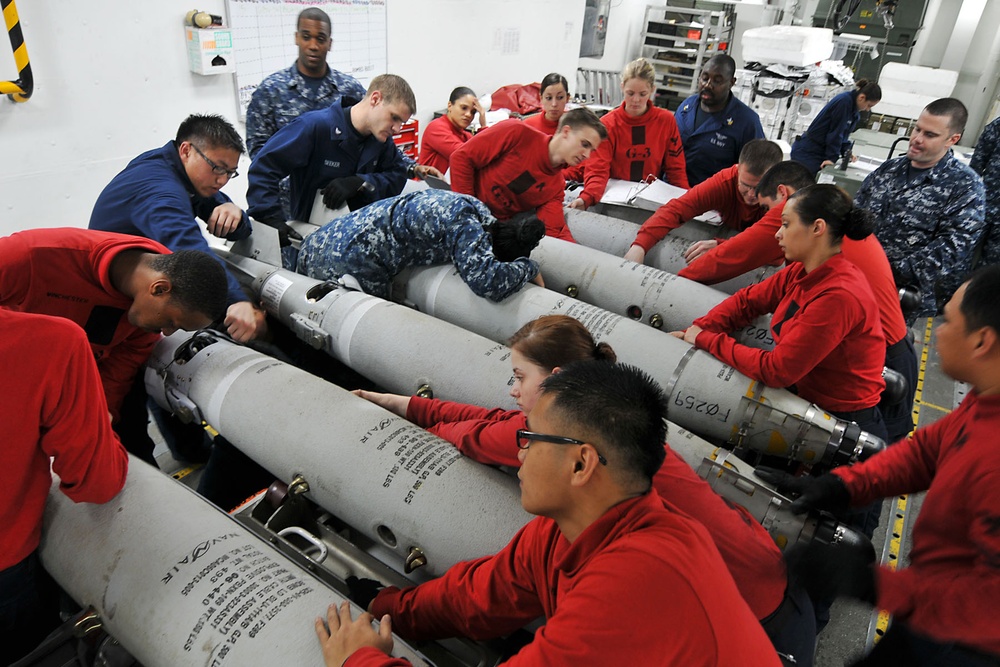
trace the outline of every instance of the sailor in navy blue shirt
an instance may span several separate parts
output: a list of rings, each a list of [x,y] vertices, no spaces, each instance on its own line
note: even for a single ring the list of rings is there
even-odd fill
[[[136,235],[156,240],[174,252],[187,249],[203,251],[213,255],[225,267],[223,260],[212,252],[195,218],[200,218],[214,236],[232,241],[248,238],[252,231],[248,216],[219,189],[237,174],[236,167],[244,148],[242,139],[230,123],[218,115],[191,115],[181,125],[174,140],[157,149],[145,152],[131,161],[102,191],[95,204],[88,227],[92,229]],[[258,337],[266,331],[265,312],[250,302],[233,275],[227,270],[229,301],[225,323],[229,335],[241,342]]]
[[[791,159],[807,167],[814,175],[828,164],[833,164],[842,156],[849,152],[852,144],[848,137],[856,128],[862,111],[867,112],[881,100],[882,92],[878,84],[863,79],[857,82],[854,89],[841,93],[832,98],[816,117],[805,132],[792,146]]]
[[[730,92],[735,82],[735,61],[727,55],[716,55],[706,62],[699,79],[699,92],[683,101],[675,114],[682,141],[687,167],[688,182],[691,187],[707,179],[719,171],[738,163],[739,155],[744,145],[752,139],[765,137],[758,115]]]
[[[932,102],[922,111],[910,136],[907,154],[885,162],[865,179],[855,197],[855,204],[872,212],[879,219],[875,234],[885,249],[898,288],[910,287],[919,291],[922,306],[910,317],[935,315],[970,272],[973,252],[983,232],[985,194],[982,180],[974,171],[953,156],[951,148],[961,137],[968,116],[965,106],[956,98],[944,98]]]
[[[360,102],[344,97],[331,107],[306,113],[276,132],[255,157],[249,170],[248,211],[255,220],[283,229],[285,220],[279,197],[279,183],[285,176],[290,176],[291,214],[294,220],[308,221],[317,191],[322,189],[325,206],[333,210],[347,203],[352,210],[386,197],[399,194],[404,186],[409,166],[391,139],[416,109],[415,99],[409,86],[401,77],[387,74],[373,78],[366,96]]]

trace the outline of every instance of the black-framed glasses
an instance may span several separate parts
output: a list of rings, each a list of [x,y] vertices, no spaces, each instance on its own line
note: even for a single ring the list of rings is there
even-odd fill
[[[229,179],[236,178],[240,173],[235,169],[227,169],[217,164],[205,155],[200,148],[198,148],[195,144],[191,143],[192,148],[200,155],[211,168],[213,173],[217,175],[226,175]]]
[[[567,437],[537,433],[522,429],[518,429],[516,434],[517,438],[517,445],[519,449],[525,450],[529,448],[531,441],[538,441],[561,445],[579,445],[588,444],[583,441],[576,439]],[[598,459],[600,463],[606,466],[608,465],[606,458],[598,452]]]

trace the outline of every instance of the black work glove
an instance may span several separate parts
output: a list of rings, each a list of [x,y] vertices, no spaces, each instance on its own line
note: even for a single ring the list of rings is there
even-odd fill
[[[355,603],[363,609],[367,611],[369,606],[384,585],[377,581],[372,579],[350,576],[345,580],[348,587],[350,600]]]
[[[793,514],[803,514],[813,510],[827,511],[835,515],[842,515],[847,511],[850,501],[850,495],[843,481],[838,476],[827,473],[819,477],[802,476],[798,477],[777,469],[762,466],[755,469],[755,473],[759,478],[772,485],[783,495],[793,495],[798,497],[789,507]]]
[[[345,202],[358,194],[365,182],[360,176],[348,176],[332,180],[322,189],[324,205],[330,209],[336,209],[341,207]]]
[[[254,220],[277,229],[279,236],[280,247],[286,247],[290,245],[292,240],[302,240],[302,236],[287,224],[283,217],[279,216],[272,216],[256,217],[255,215]]]
[[[871,604],[875,603],[875,583],[874,576],[875,550],[869,540],[858,544],[841,543],[827,544],[815,540],[807,544],[794,546],[786,555],[790,582],[801,586],[813,600],[831,601],[837,597],[848,596]]]

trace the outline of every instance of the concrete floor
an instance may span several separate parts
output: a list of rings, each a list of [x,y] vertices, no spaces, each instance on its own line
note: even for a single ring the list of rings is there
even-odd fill
[[[933,347],[936,318],[928,329],[928,319],[919,320],[913,329],[918,360],[922,360],[926,349],[926,361],[921,364],[923,383],[918,383],[915,411],[919,411],[917,422],[918,427],[926,426],[938,420],[958,405],[966,391],[965,385],[953,381],[941,372],[938,357]],[[872,614],[869,606],[850,600],[840,600],[831,608],[831,622],[819,637],[815,663],[816,667],[840,667],[851,664],[852,660],[864,653],[869,637]],[[905,568],[912,539],[912,528],[923,499],[923,493],[907,497],[905,525],[898,563]],[[885,504],[881,521],[873,539],[877,553],[883,554],[887,526],[893,525],[894,499],[888,499]]]

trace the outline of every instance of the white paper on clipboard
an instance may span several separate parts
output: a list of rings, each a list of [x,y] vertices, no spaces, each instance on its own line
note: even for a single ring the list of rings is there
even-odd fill
[[[654,211],[667,202],[684,194],[687,190],[667,183],[659,179],[655,179],[650,182],[635,182],[617,179],[609,179],[604,195],[600,201],[604,203],[631,206]]]

